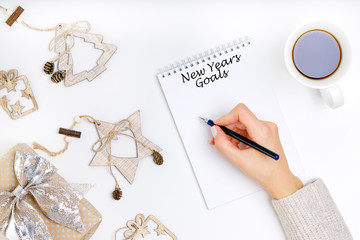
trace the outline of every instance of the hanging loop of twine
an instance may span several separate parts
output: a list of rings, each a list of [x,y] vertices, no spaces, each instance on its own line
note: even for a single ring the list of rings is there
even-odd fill
[[[59,27],[55,26],[57,27],[47,28],[40,28],[34,27],[30,25],[24,21],[20,22],[26,27],[33,30],[44,32],[53,31],[57,29]],[[6,12],[5,13],[11,9],[8,9],[2,6],[0,6],[0,9],[2,9]]]
[[[107,145],[107,144],[111,143],[112,140],[118,135],[127,135],[122,132],[129,130],[131,128],[131,124],[129,120],[127,119],[123,119],[114,125],[114,126],[109,133],[95,142],[92,146],[92,150],[95,152],[99,152],[105,149]],[[95,148],[98,143],[102,143],[102,145],[97,149],[95,149]],[[127,123],[128,124],[121,128],[120,128],[123,123]],[[111,151],[110,154],[111,156]]]
[[[83,118],[84,118],[89,122],[95,125],[98,125],[99,127],[100,124],[101,123],[89,115],[81,115],[78,117]]]
[[[59,155],[63,153],[68,149],[70,142],[66,142],[65,146],[62,150],[55,152],[49,150],[40,144],[36,142],[33,142],[33,147],[34,149],[38,149],[43,151],[47,153],[51,156],[53,157]],[[92,117],[88,115],[81,115],[80,118],[84,118],[91,123],[99,125],[99,122]],[[69,129],[72,131],[77,124],[76,120]]]
[[[49,51],[53,51],[55,46],[55,43],[59,40],[63,38],[67,39],[68,35],[69,36],[71,37],[72,45],[70,48],[71,49],[74,45],[74,38],[72,34],[72,32],[80,32],[87,33],[91,30],[91,26],[90,22],[86,21],[78,21],[72,24],[71,24],[69,28],[65,30],[60,34],[52,38],[49,43],[48,47]],[[60,24],[56,27],[55,31],[64,27]],[[86,25],[86,27],[82,27],[78,25],[80,24],[83,24],[84,22]]]
[[[33,147],[34,149],[38,149],[43,151],[47,153],[51,156],[54,157],[63,153],[68,149],[70,142],[66,142],[65,145],[65,146],[62,150],[55,152],[53,152],[49,150],[40,144],[36,142],[33,142]],[[72,130],[73,130],[77,123],[78,122],[74,122],[70,128]]]
[[[54,27],[50,28],[40,28],[34,27],[24,21],[20,22],[26,27],[33,30],[43,32],[54,31],[58,29],[62,25],[58,25]],[[87,21],[78,21],[71,25],[71,28],[73,28],[73,30],[78,30],[80,27],[76,25],[83,23],[87,24],[86,25],[86,27],[81,27],[81,29],[85,29],[85,32],[89,32],[91,29],[91,24]],[[0,5],[0,9],[4,10],[5,12],[5,13],[10,10]]]
[[[49,51],[53,51],[55,48],[56,44],[59,40],[64,39],[65,49],[66,50],[61,53],[54,59],[50,62],[54,63],[60,59],[60,58],[66,54],[68,55],[67,64],[70,65],[69,69],[66,69],[66,71],[72,71],[73,67],[73,58],[71,52],[71,51],[75,44],[75,39],[73,33],[76,32],[88,33],[91,29],[91,24],[87,21],[78,21],[74,23],[60,34],[52,38],[49,43],[48,48]],[[59,24],[57,28],[58,29],[60,29],[64,27],[63,25]],[[80,26],[80,24],[84,24],[85,22],[86,27]]]

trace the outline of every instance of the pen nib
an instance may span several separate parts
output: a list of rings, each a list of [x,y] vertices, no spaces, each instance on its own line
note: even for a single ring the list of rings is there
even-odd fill
[[[198,117],[201,119],[207,124],[210,126],[214,126],[215,125],[213,121],[209,119],[201,117]]]
[[[206,123],[207,123],[207,119],[199,116],[199,118],[205,122]]]

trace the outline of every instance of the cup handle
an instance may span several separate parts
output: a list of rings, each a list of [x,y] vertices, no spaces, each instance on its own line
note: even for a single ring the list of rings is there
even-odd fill
[[[334,85],[334,86],[328,88],[320,89],[320,93],[322,97],[327,104],[327,105],[333,109],[337,108],[343,105],[344,103],[344,96],[341,89],[338,85]]]

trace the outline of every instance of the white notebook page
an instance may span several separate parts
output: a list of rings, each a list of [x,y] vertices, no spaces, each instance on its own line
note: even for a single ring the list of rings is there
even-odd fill
[[[215,119],[227,113],[239,103],[244,103],[261,119],[275,122],[279,127],[280,135],[291,170],[298,175],[303,173],[303,168],[286,124],[276,97],[269,81],[273,76],[268,76],[261,70],[261,52],[257,52],[255,40],[247,40],[236,45],[208,55],[192,62],[175,68],[157,75],[191,163],[207,205],[210,209],[261,190],[261,186],[248,177],[233,165],[213,147],[208,143],[211,136],[210,127],[200,120],[198,116]]]

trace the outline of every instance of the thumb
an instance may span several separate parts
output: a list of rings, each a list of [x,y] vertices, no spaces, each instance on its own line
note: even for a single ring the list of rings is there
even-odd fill
[[[242,155],[241,150],[232,143],[229,139],[229,138],[223,131],[220,127],[216,126],[212,126],[211,128],[211,132],[215,142],[215,145],[216,149],[226,157],[231,160],[231,161],[236,162],[241,155]]]

